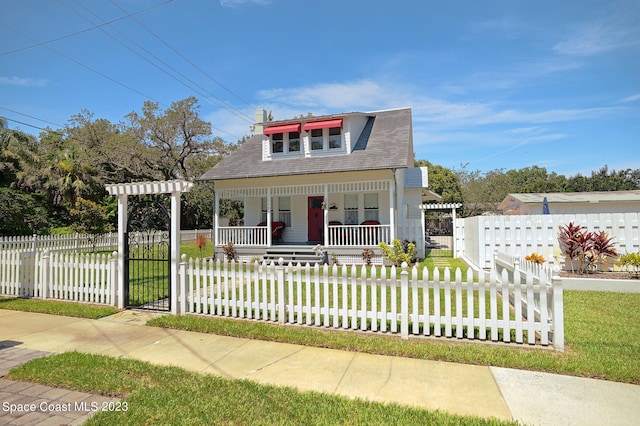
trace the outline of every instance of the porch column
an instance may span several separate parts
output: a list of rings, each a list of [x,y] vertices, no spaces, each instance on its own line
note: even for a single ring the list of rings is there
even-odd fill
[[[220,204],[219,193],[216,191],[214,194],[214,248],[218,246],[220,242],[219,241],[219,212]]]
[[[271,207],[272,203],[271,196],[271,187],[267,188],[267,221],[266,219],[267,225],[267,246],[271,247],[272,243],[272,231],[271,233],[272,226]]]
[[[171,251],[170,255],[171,293],[171,313],[175,315],[178,313],[178,298],[185,297],[178,292],[179,274],[178,272],[180,259],[180,252],[181,236],[180,229],[181,207],[180,202],[181,192],[177,191],[171,193]]]
[[[125,240],[125,234],[127,229],[128,205],[128,196],[125,194],[118,194],[118,251],[119,255],[117,260],[118,264],[117,297],[117,305],[118,309],[125,309],[124,292],[124,287],[126,278],[125,275],[125,251],[127,242]]]
[[[395,212],[396,208],[395,203],[396,199],[395,192],[396,191],[395,184],[395,179],[390,182],[390,188],[389,192],[390,200],[390,209],[389,213],[390,227],[390,235],[391,243],[395,239],[396,229],[396,225]]]
[[[324,200],[323,207],[324,205],[323,212],[323,225],[324,233],[323,231],[324,239],[323,243],[325,247],[329,245],[328,219],[329,215],[328,208],[328,185],[324,183]]]
[[[425,222],[425,205],[421,203],[418,207],[420,211],[421,215],[421,227],[420,225],[421,232],[421,236],[419,240],[421,242],[419,247],[418,249],[418,253],[419,257],[423,258],[426,256],[425,245],[426,247],[425,233],[426,235]]]

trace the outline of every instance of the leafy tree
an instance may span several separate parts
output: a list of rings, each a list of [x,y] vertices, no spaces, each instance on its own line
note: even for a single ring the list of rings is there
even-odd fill
[[[198,115],[199,106],[195,97],[190,97],[171,104],[170,108],[165,111],[160,111],[158,104],[150,101],[145,102],[142,111],[142,116],[133,111],[125,117],[129,120],[128,132],[141,144],[150,148],[144,161],[149,168],[157,172],[156,178],[165,180],[178,179],[188,179],[191,175],[188,169],[189,160],[198,155],[213,156],[219,154],[215,148],[221,148],[210,138],[211,130],[210,124],[200,119]]]
[[[96,247],[96,241],[99,236],[111,231],[112,227],[108,220],[105,208],[97,203],[79,197],[75,206],[71,211],[71,217],[73,221],[71,225],[72,230],[78,234],[88,234],[95,252]]]
[[[452,170],[439,165],[434,165],[426,160],[415,160],[415,167],[421,167],[425,166],[428,168],[429,190],[430,190],[442,196],[441,202],[446,203],[457,203],[462,202],[462,190],[459,178]]]

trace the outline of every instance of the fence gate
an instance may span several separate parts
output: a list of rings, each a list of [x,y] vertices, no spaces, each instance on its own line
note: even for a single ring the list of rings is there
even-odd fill
[[[164,202],[165,196],[153,196],[139,197],[138,203],[131,209],[127,222],[124,266],[125,270],[124,300],[125,306],[152,310],[169,311],[171,307],[171,288],[170,257],[171,249],[170,216]]]
[[[453,257],[455,249],[454,246],[454,226],[456,214],[456,209],[460,208],[462,204],[452,203],[436,203],[434,204],[427,204],[424,206],[425,214],[425,253],[427,257]]]

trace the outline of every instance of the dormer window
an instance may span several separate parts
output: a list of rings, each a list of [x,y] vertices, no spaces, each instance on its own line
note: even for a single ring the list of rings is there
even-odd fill
[[[300,151],[300,133],[298,132],[289,132],[288,135],[288,152],[293,153],[301,152]]]
[[[341,128],[337,127],[331,127],[333,128],[329,128],[329,134],[328,139],[329,145],[329,149],[341,149],[342,147],[342,133]]]
[[[272,135],[272,153],[282,153],[284,150],[284,134],[282,133],[276,133]]]
[[[312,129],[310,135],[311,133],[311,149],[314,150],[323,150],[324,146],[323,129]]]

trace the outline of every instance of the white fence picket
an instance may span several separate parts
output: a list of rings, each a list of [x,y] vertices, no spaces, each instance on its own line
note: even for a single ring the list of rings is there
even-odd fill
[[[273,322],[398,334],[402,337],[432,334],[449,338],[485,340],[550,345],[563,350],[563,343],[555,339],[563,334],[563,324],[555,322],[556,316],[549,310],[561,307],[561,280],[554,284],[541,269],[535,280],[532,272],[535,268],[524,267],[515,272],[502,269],[499,275],[494,270],[488,275],[480,273],[475,283],[470,269],[464,279],[460,270],[434,269],[432,278],[424,267],[420,279],[417,267],[402,271],[398,277],[396,268],[392,268],[387,279],[387,267],[364,268],[292,264],[286,266],[273,264],[266,265],[213,261],[190,263],[184,270],[190,279],[182,280],[191,287],[182,291],[188,299],[189,311],[218,316],[255,318]],[[535,299],[539,300],[539,313],[535,312]]]

